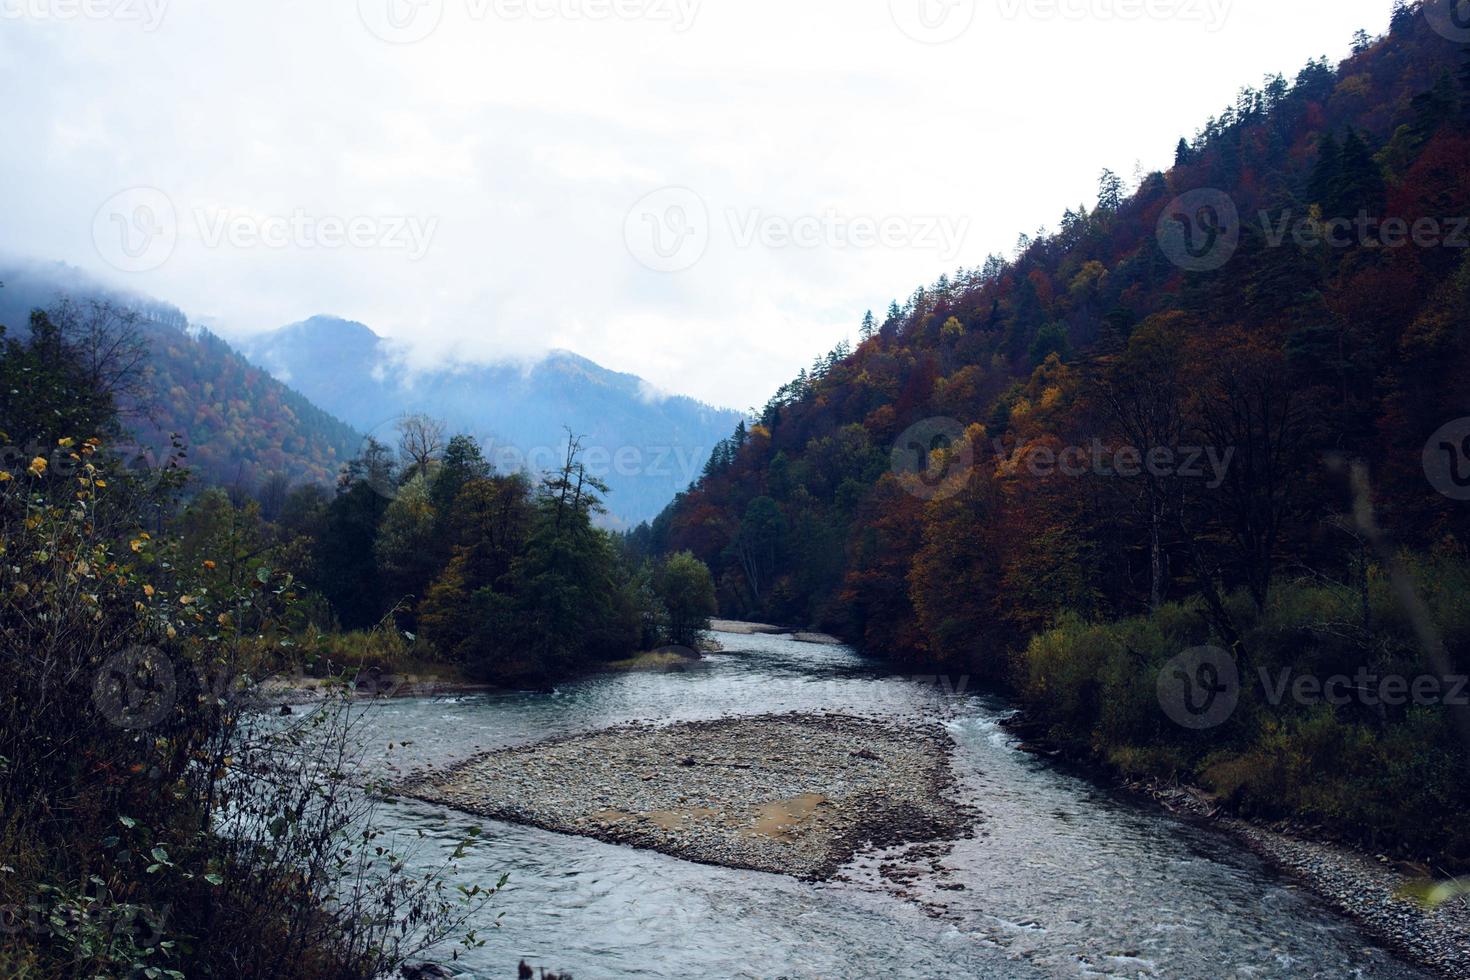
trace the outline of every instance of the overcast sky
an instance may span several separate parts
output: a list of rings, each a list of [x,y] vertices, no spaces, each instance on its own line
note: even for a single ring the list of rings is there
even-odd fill
[[[1166,167],[1177,141],[1269,72],[1294,73],[1309,56],[1344,57],[1355,28],[1385,29],[1390,0],[170,0],[0,0],[0,70],[5,148],[0,160],[0,249],[68,262],[172,302],[231,337],[326,313],[359,320],[411,346],[416,358],[490,359],[562,347],[706,401],[748,408],[857,327],[862,315],[960,265],[975,266],[1079,202],[1093,203],[1099,170]]]

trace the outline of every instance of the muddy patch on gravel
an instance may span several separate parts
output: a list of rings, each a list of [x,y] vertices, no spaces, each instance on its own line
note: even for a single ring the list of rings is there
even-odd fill
[[[495,819],[656,851],[707,864],[780,873],[812,880],[830,878],[860,850],[903,844],[953,840],[969,834],[977,814],[952,799],[951,755],[954,745],[942,727],[899,724],[840,715],[781,715],[731,718],[665,726],[633,725],[480,756],[447,772],[418,777],[402,788],[403,794]]]

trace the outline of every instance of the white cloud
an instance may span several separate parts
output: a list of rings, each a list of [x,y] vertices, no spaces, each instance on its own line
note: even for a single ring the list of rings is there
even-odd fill
[[[1283,4],[1278,0],[1206,4],[1225,18],[1217,31],[1195,19],[1125,20],[1100,16],[1091,2],[1082,18],[1041,16],[1039,4],[973,4],[973,24],[949,44],[923,45],[900,30],[886,0],[703,0],[685,32],[660,19],[494,16],[506,7],[476,0],[444,0],[441,26],[418,44],[388,45],[365,28],[357,0],[173,1],[152,31],[128,20],[5,20],[0,41],[8,151],[0,161],[0,244],[108,273],[92,237],[97,209],[121,190],[141,185],[165,191],[181,218],[177,246],[160,267],[121,279],[207,318],[226,334],[264,330],[323,311],[361,321],[411,348],[415,364],[450,355],[483,359],[566,347],[667,390],[741,407],[761,402],[795,371],[854,331],[863,314],[961,264],[975,265],[1080,201],[1092,201],[1099,170],[1167,165],[1175,142],[1269,71],[1293,73],[1311,55],[1344,52],[1353,28],[1384,26],[1385,0]],[[218,205],[266,219],[304,212],[312,218],[437,221],[430,249],[419,261],[396,249],[206,245],[191,216]],[[728,217],[756,212],[790,225],[829,214],[878,221],[940,216],[969,225],[956,256],[928,247],[741,247]],[[694,267],[670,274],[639,266],[623,237],[630,207],[664,185],[693,189],[708,207],[707,246]],[[603,10],[539,2],[529,10]]]

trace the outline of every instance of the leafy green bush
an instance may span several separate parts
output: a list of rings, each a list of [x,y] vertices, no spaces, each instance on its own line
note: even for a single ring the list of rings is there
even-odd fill
[[[1197,733],[1172,723],[1158,703],[1157,681],[1167,662],[1190,648],[1207,644],[1228,645],[1208,627],[1203,610],[1187,605],[1166,605],[1152,615],[1108,623],[1090,623],[1068,613],[1052,629],[1033,638],[1019,660],[1019,690],[1032,715],[1047,724],[1056,740],[1133,776],[1190,780],[1212,791],[1243,814],[1302,820],[1349,840],[1460,870],[1470,866],[1470,787],[1463,778],[1465,753],[1443,705],[1376,706],[1359,696],[1337,706],[1313,697],[1299,703],[1290,688],[1295,679],[1395,675],[1410,678],[1436,676],[1386,576],[1371,569],[1363,589],[1316,581],[1281,582],[1263,612],[1245,594],[1228,597],[1248,659],[1242,663],[1240,704],[1220,726]],[[1406,562],[1453,654],[1463,655],[1470,630],[1470,564],[1453,556],[1418,556]]]

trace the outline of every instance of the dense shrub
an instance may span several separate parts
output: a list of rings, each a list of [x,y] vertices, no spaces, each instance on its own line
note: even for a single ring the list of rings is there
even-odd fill
[[[1196,733],[1173,723],[1160,708],[1157,681],[1166,664],[1186,650],[1203,644],[1228,645],[1208,627],[1202,607],[1170,604],[1151,615],[1109,623],[1087,623],[1071,613],[1034,638],[1017,661],[1018,688],[1032,715],[1049,726],[1054,739],[1132,775],[1192,781],[1209,789],[1240,812],[1271,818],[1296,818],[1365,845],[1460,869],[1470,865],[1470,787],[1463,778],[1465,750],[1443,705],[1376,705],[1356,694],[1345,704],[1322,703],[1315,695],[1299,702],[1283,679],[1370,676],[1432,677],[1438,673],[1419,648],[1411,622],[1384,575],[1374,568],[1359,589],[1320,581],[1280,582],[1267,609],[1257,612],[1247,596],[1231,596],[1230,607],[1244,628],[1241,701],[1231,717],[1220,726]],[[1453,556],[1422,557],[1408,563],[1452,654],[1460,653],[1459,672],[1470,635],[1470,564]]]
[[[0,958],[6,976],[375,977],[459,927],[467,910],[445,892],[441,874],[413,875],[373,826],[374,792],[356,781],[353,721],[345,700],[331,699],[287,722],[253,711],[251,689],[270,662],[259,653],[280,642],[296,587],[290,576],[258,566],[246,577],[230,558],[185,558],[177,542],[144,533],[118,502],[143,492],[93,443],[63,437],[58,463],[38,457],[23,471],[0,477],[0,816],[0,901],[11,938]]]

